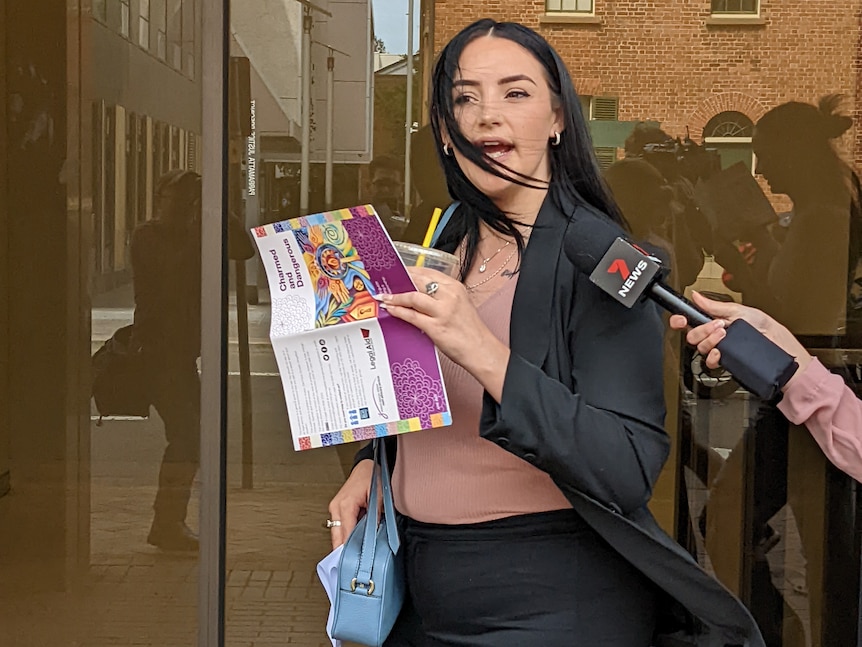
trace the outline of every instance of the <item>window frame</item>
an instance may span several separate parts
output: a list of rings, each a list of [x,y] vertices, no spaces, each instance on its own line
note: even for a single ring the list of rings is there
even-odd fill
[[[743,113],[733,110],[728,110],[716,114],[708,121],[703,133],[703,144],[705,145],[736,147],[742,148],[746,147],[750,149],[753,141],[753,134],[754,122]],[[712,124],[719,116],[733,114],[738,114],[745,118],[748,123],[743,125],[748,129],[749,134],[739,136],[729,135],[714,135],[715,128],[709,130],[706,128]],[[756,157],[752,149],[750,151],[750,167],[752,175],[756,175]],[[725,123],[729,123],[726,121],[717,124]]]
[[[565,0],[545,0],[545,4],[544,11],[546,15],[557,16],[595,16],[595,12],[596,0],[589,0],[590,4],[590,10],[570,9],[563,9],[562,5]],[[560,8],[552,8],[552,4],[559,5]],[[584,1],[582,0],[569,0],[577,3]]]
[[[710,5],[710,16],[718,18],[760,18],[761,16],[762,5],[761,0],[753,0],[755,4],[755,11],[715,11],[714,4],[721,1],[726,2],[730,0],[711,0]]]
[[[108,20],[107,13],[108,15],[108,0],[93,0],[91,6],[91,14],[94,20],[102,24],[107,24]]]
[[[137,40],[138,46],[147,51],[150,49],[150,17],[151,7],[150,0],[139,0],[138,7],[138,23]]]
[[[130,0],[118,0],[119,10],[119,19],[118,30],[121,35],[122,36],[127,39],[131,39],[131,11]]]

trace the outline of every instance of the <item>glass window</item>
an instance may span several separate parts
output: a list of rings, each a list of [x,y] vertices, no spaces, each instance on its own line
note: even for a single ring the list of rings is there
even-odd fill
[[[127,38],[130,36],[130,0],[120,0],[119,6],[120,12],[120,21],[119,30],[122,35]]]
[[[107,22],[107,0],[93,0],[92,5],[93,16],[102,23]]]
[[[589,112],[590,126],[594,136],[604,124],[595,122],[615,122],[618,120],[619,108],[619,100],[615,97],[607,97],[597,96],[595,97],[589,97]],[[599,165],[602,170],[606,169],[615,162],[618,156],[618,147],[601,145],[594,148]]]
[[[594,5],[593,0],[546,0],[546,11],[551,12],[588,13],[594,12]]]
[[[167,0],[150,0],[150,29],[155,33],[155,52],[157,57],[162,60],[166,60],[167,54]]]
[[[167,0],[167,54],[171,65],[178,70],[183,70],[183,0]]]
[[[707,124],[704,129],[704,141],[708,146],[717,151],[721,159],[721,164],[724,169],[737,162],[743,162],[748,168],[753,170],[753,154],[751,144],[754,125],[750,118],[737,111],[726,111],[715,116]]]
[[[712,0],[711,8],[712,14],[759,14],[759,0]]]
[[[195,3],[190,0],[184,0],[182,6],[182,51],[184,59],[183,68],[183,72],[192,79],[195,75],[195,68],[196,58],[195,53],[196,31],[196,24]]]
[[[139,0],[138,31],[138,42],[139,46],[145,49],[149,50],[150,32],[150,4],[149,0]]]
[[[203,128],[203,87],[138,49],[140,18],[146,16],[146,3],[113,0],[93,3],[93,14],[70,12],[68,3],[0,2],[0,116],[4,134],[0,142],[0,440],[0,646],[90,645],[97,647],[141,641],[161,646],[217,645],[198,624],[207,602],[199,594],[213,568],[200,557],[200,512],[209,499],[199,473],[201,437],[201,375],[198,366],[202,333],[202,256],[197,177],[160,176],[178,169],[160,166],[152,129],[154,118],[199,135],[208,146],[216,130]],[[114,350],[127,351],[129,373],[104,373],[107,342]],[[51,270],[25,262],[40,250],[53,259]],[[187,232],[186,240],[174,236],[174,224]]]

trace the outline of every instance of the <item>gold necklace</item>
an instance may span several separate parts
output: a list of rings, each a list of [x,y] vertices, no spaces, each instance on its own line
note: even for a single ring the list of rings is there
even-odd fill
[[[504,249],[511,244],[511,241],[506,241],[504,245],[503,245],[495,252],[491,256],[484,258],[481,264],[478,269],[478,273],[484,273],[487,269],[487,264],[494,258]]]
[[[478,287],[488,282],[500,274],[512,259],[518,250],[516,247],[512,252],[500,266],[496,271],[482,280],[472,285],[464,284],[466,289],[469,291],[473,291]],[[480,272],[484,270],[480,270]]]

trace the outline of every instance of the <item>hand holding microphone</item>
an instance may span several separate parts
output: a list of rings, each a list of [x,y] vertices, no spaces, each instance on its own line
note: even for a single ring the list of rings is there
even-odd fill
[[[721,364],[721,350],[719,346],[726,336],[726,327],[739,320],[743,320],[749,323],[759,332],[795,358],[798,365],[797,374],[802,372],[813,358],[800,342],[787,328],[765,313],[757,309],[732,302],[728,303],[711,300],[694,291],[693,300],[701,310],[716,318],[709,322],[690,329],[686,336],[687,341],[696,347],[701,354],[705,356],[707,367],[715,368]],[[690,325],[685,317],[677,314],[670,317],[670,326],[675,329],[686,329]]]
[[[728,319],[726,325],[714,323],[711,316],[661,282],[663,268],[658,260],[620,236],[620,231],[612,224],[592,215],[575,219],[569,226],[564,243],[565,253],[576,268],[588,275],[593,283],[629,309],[642,297],[649,298],[675,316],[676,327],[697,326],[691,332],[698,342],[717,349],[719,356],[713,355],[713,359],[731,373],[741,385],[764,400],[773,400],[798,369],[799,365],[792,355],[743,318]],[[712,309],[711,302],[701,297],[702,302]]]

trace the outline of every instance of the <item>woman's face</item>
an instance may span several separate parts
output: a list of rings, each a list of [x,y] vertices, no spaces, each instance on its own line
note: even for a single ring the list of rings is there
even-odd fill
[[[494,37],[480,37],[468,44],[463,50],[453,88],[456,120],[464,136],[489,158],[512,170],[536,180],[550,181],[549,142],[556,132],[563,132],[561,112],[552,96],[543,66],[529,51],[509,39]],[[471,183],[501,207],[522,191],[536,191],[518,185],[480,169],[455,150],[455,155],[459,165]]]

